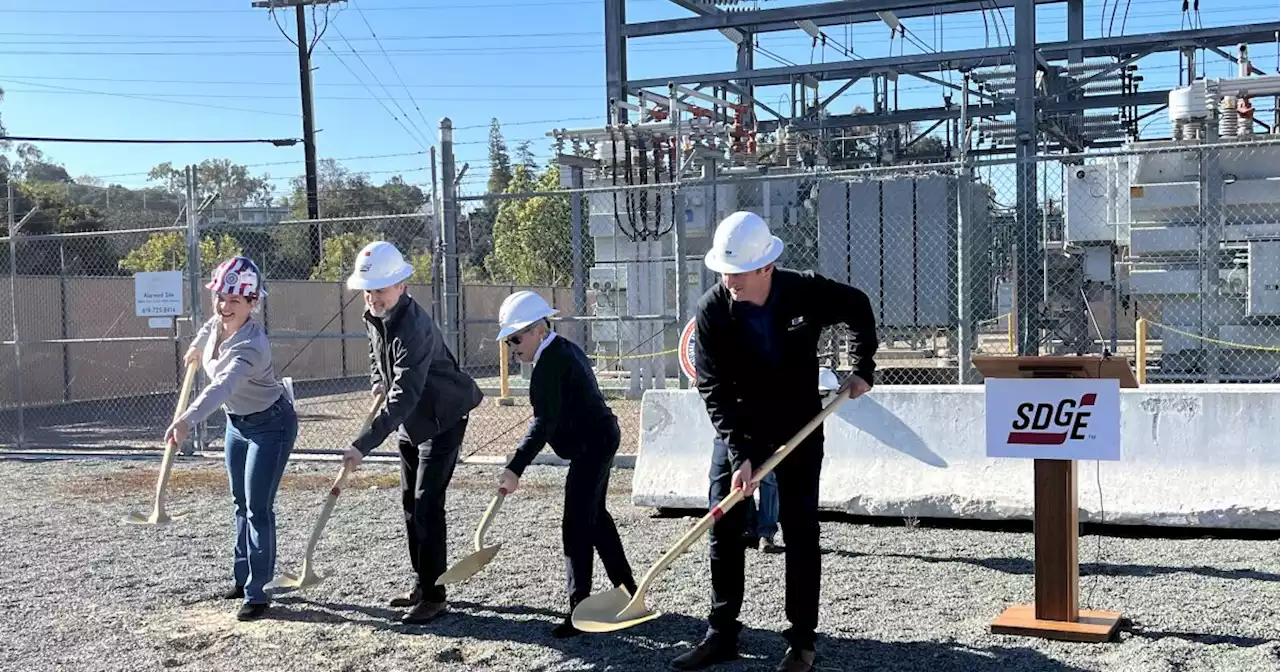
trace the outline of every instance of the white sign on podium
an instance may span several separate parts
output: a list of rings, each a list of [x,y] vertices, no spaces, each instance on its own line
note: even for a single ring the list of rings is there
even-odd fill
[[[1116,379],[1047,378],[988,378],[985,382],[986,442],[988,457],[1071,460],[1100,460],[1117,461],[1121,459],[1120,432],[1120,381]]]

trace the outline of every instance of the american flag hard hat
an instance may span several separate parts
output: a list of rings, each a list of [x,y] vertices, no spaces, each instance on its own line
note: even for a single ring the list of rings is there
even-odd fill
[[[261,277],[258,267],[251,259],[241,256],[237,256],[224,261],[213,270],[210,282],[206,284],[206,288],[222,294],[234,294],[252,298],[256,298],[267,293],[261,289]]]

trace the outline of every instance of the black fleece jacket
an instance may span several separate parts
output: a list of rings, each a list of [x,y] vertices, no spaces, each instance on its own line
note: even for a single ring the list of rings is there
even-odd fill
[[[697,385],[719,438],[725,442],[735,465],[748,458],[756,467],[821,410],[821,397],[817,388],[817,345],[823,328],[844,323],[852,332],[850,357],[854,374],[874,386],[875,356],[878,346],[874,314],[865,292],[817,274],[775,267],[767,311],[772,329],[771,348],[775,355],[772,362],[762,356],[740,303],[736,305],[724,283],[718,283],[701,297],[696,314],[695,355]]]
[[[473,379],[462,371],[430,315],[406,293],[389,312],[385,319],[376,318],[366,310],[364,317],[370,342],[371,380],[373,384],[382,384],[387,394],[386,403],[375,417],[370,428],[351,444],[366,455],[379,446],[391,432],[400,427],[412,443],[420,444],[451,427],[481,403],[484,395]]]
[[[519,477],[545,445],[549,444],[558,457],[569,460],[584,456],[593,450],[606,448],[605,443],[614,435],[610,425],[616,423],[616,417],[606,403],[596,381],[590,362],[580,347],[558,334],[547,345],[539,357],[530,378],[529,396],[533,412],[533,420],[507,467]]]

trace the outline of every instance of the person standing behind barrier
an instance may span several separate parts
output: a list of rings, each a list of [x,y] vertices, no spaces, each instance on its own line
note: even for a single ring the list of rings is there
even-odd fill
[[[710,501],[713,505],[740,487],[748,497],[753,493],[752,470],[819,413],[823,405],[812,379],[818,367],[818,340],[823,328],[842,323],[851,328],[853,373],[841,385],[854,398],[868,392],[872,384],[878,343],[870,301],[864,292],[816,274],[774,267],[784,246],[757,214],[737,211],[719,223],[704,263],[722,279],[701,297],[696,314],[696,381],[717,436],[710,474]],[[777,669],[782,672],[806,672],[814,668],[822,564],[819,545],[818,499],[823,447],[822,427],[818,427],[776,467],[780,523],[786,531],[785,612],[791,625],[783,634],[789,646]],[[746,510],[734,506],[714,523],[710,535],[711,606],[707,633],[695,649],[674,659],[672,669],[693,670],[736,659],[744,583]]]
[[[480,404],[484,396],[475,381],[462,371],[430,315],[409,295],[407,281],[415,271],[393,244],[381,240],[367,245],[357,254],[347,287],[364,292],[366,310],[364,314],[370,346],[372,394],[386,393],[386,403],[374,417],[372,424],[345,452],[344,461],[353,470],[396,429],[401,462],[402,503],[411,565],[417,581],[407,595],[390,600],[391,607],[411,607],[401,621],[414,624],[429,622],[447,610],[445,587],[434,585],[447,566],[446,491],[455,469],[471,411]]]
[[[770,472],[760,483],[758,490],[758,498],[748,497],[743,500],[747,513],[747,529],[744,540],[748,548],[757,548],[766,553],[778,553],[783,551],[777,544],[775,538],[779,530],[778,523],[778,514],[779,502],[777,488],[776,473]]]
[[[206,288],[212,290],[215,315],[199,329],[184,359],[189,364],[200,361],[210,382],[166,431],[166,441],[180,444],[188,438],[191,427],[201,422],[221,405],[226,415],[224,454],[235,511],[236,531],[233,571],[235,586],[224,594],[225,599],[244,599],[237,619],[252,620],[262,617],[270,604],[263,587],[273,578],[276,555],[276,528],[274,501],[282,475],[298,434],[298,419],[290,390],[275,377],[269,341],[262,325],[251,316],[266,292],[260,272],[253,260],[238,255],[219,264]]]
[[[566,476],[561,536],[565,555],[569,614],[551,633],[559,639],[581,633],[571,623],[572,610],[591,593],[594,556],[597,550],[610,582],[635,594],[637,586],[614,522],[606,506],[608,484],[614,456],[620,446],[621,435],[617,418],[605,402],[586,354],[577,345],[552,331],[549,318],[557,313],[541,296],[528,290],[510,294],[500,307],[498,341],[505,340],[522,362],[533,364],[529,393],[534,419],[499,480],[499,487],[515,493],[523,472],[545,445],[550,444],[557,455],[571,462]]]

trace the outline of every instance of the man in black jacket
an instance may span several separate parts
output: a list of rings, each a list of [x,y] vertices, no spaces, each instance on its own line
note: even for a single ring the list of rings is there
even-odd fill
[[[386,402],[367,431],[354,440],[343,456],[352,470],[395,430],[401,458],[401,487],[410,559],[417,583],[407,596],[391,599],[391,606],[412,608],[402,619],[405,623],[424,623],[446,611],[446,591],[434,583],[447,567],[446,490],[457,463],[470,412],[482,402],[483,394],[473,379],[461,371],[430,315],[407,293],[407,281],[414,271],[393,244],[377,241],[361,249],[347,284],[350,289],[364,291],[366,309],[364,317],[370,342],[371,374],[374,395],[386,391]]]
[[[571,462],[566,476],[562,531],[570,612],[553,631],[553,637],[562,638],[580,634],[571,621],[572,610],[591,593],[594,553],[598,552],[610,582],[635,594],[637,586],[613,519],[605,506],[612,461],[620,445],[620,430],[616,416],[605,402],[586,354],[574,343],[550,330],[549,318],[558,313],[537,293],[522,290],[505,299],[499,311],[500,330],[496,339],[505,340],[522,362],[533,363],[529,394],[534,419],[499,480],[499,487],[511,493],[517,490],[522,473],[544,446],[550,444],[558,456]]]
[[[819,412],[823,403],[814,384],[819,336],[824,328],[842,323],[851,329],[853,372],[841,386],[856,398],[872,386],[878,343],[871,304],[865,292],[814,273],[774,267],[783,245],[759,215],[736,211],[720,223],[704,263],[721,276],[721,282],[704,294],[697,309],[695,335],[697,384],[716,432],[711,472],[710,502],[712,506],[739,487],[750,497],[756,486],[752,471]],[[820,470],[823,456],[823,434],[820,426],[776,467],[780,524],[786,531],[785,613],[791,625],[783,634],[790,646],[777,669],[781,672],[806,672],[813,669],[819,606],[821,564],[819,544],[818,503]],[[710,534],[711,606],[708,633],[695,649],[675,659],[670,667],[681,670],[701,669],[737,658],[737,639],[742,626],[738,620],[744,592],[744,507],[733,507],[714,524]]]

